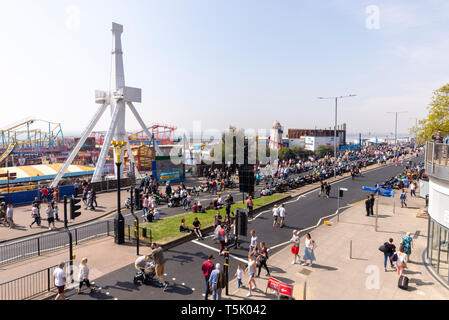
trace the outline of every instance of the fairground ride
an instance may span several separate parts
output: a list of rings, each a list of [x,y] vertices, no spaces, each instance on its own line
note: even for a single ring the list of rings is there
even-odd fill
[[[33,119],[29,119],[19,123],[8,126],[4,129],[0,129],[0,166],[11,165],[18,165],[33,164],[37,162],[43,162],[45,157],[50,157],[54,158],[64,152],[68,152],[68,147],[65,145],[63,132],[60,123],[55,123],[44,120]]]

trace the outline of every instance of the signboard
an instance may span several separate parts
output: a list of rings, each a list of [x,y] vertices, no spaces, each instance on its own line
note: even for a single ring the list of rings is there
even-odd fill
[[[305,144],[308,145],[314,145],[315,141],[315,138],[313,137],[306,137],[305,140]]]
[[[293,291],[293,287],[294,286],[283,283],[280,283],[279,288],[279,295],[287,296],[288,297],[292,297]]]
[[[174,170],[176,171],[165,172],[161,172],[159,175],[159,181],[162,182],[170,181],[181,180],[181,171],[179,170]]]
[[[280,291],[279,290],[280,285],[280,281],[274,278],[269,278],[266,291],[269,289],[271,289],[275,291],[276,292]]]

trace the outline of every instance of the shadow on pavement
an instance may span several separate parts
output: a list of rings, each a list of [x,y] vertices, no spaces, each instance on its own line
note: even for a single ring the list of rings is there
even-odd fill
[[[338,269],[338,268],[327,266],[317,264],[313,264],[313,268],[312,266],[311,269],[324,269],[328,271],[337,271]],[[366,259],[359,259],[362,260],[368,260]]]

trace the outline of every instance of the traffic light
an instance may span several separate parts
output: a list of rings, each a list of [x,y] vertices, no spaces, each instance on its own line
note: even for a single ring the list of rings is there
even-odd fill
[[[75,220],[75,218],[81,215],[81,212],[77,211],[81,209],[81,205],[77,205],[80,201],[81,203],[81,199],[73,197],[71,198],[70,199],[70,218],[71,220]]]
[[[143,209],[143,205],[141,197],[141,190],[142,189],[139,188],[135,189],[135,199],[134,203],[136,207],[136,210],[141,210]]]
[[[339,198],[343,198],[344,194],[345,191],[349,191],[348,190],[347,188],[339,188]]]
[[[342,198],[343,198],[344,194],[344,191],[343,190],[339,190],[339,197]]]

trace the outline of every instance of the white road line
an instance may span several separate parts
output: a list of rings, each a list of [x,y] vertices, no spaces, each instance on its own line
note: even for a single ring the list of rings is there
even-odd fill
[[[301,233],[309,230],[314,229],[320,226],[322,220],[325,219],[336,216],[337,214],[337,210],[334,214],[324,217],[320,218],[320,219],[316,225],[311,227],[300,230],[299,230]],[[267,250],[269,251],[279,247],[284,246],[290,243],[290,241],[288,241],[271,247]],[[341,206],[340,210],[345,209],[349,207],[351,207],[351,205],[346,205],[348,206],[342,207]]]
[[[199,245],[209,249],[216,252],[221,252],[218,249],[205,244],[200,242],[197,240],[193,240],[192,243],[195,243]],[[230,257],[241,262],[246,263],[249,261],[243,259],[230,254]]]

